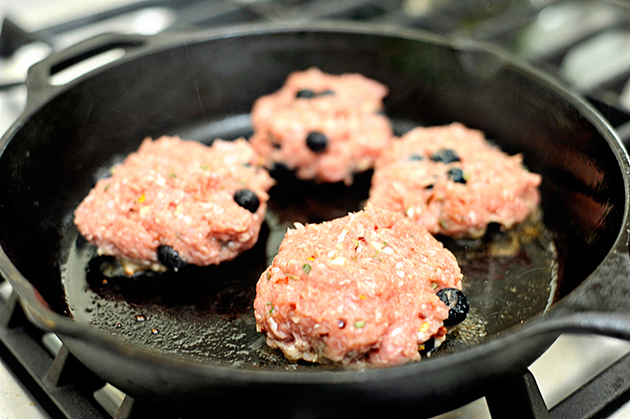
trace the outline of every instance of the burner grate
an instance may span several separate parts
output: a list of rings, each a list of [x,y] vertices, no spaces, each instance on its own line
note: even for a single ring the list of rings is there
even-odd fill
[[[105,383],[80,363],[63,347],[55,358],[42,343],[43,333],[28,321],[19,304],[17,293],[13,292],[6,302],[0,297],[0,356],[27,389],[38,401],[52,418],[86,418],[103,419],[110,418],[109,414],[95,402],[93,394],[96,389],[102,387]]]

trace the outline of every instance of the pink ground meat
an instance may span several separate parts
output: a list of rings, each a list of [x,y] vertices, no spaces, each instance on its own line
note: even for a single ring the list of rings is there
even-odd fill
[[[482,132],[468,128],[458,122],[447,126],[416,128],[406,134],[384,151],[376,164],[369,200],[373,204],[401,213],[433,233],[462,238],[476,238],[483,235],[489,223],[494,222],[508,228],[526,219],[538,206],[540,199],[538,188],[542,179],[538,174],[530,173],[522,166],[522,155],[509,156],[487,142]],[[435,160],[451,160],[454,156],[459,160],[450,162]]]
[[[161,245],[172,247],[185,262],[197,265],[218,264],[255,245],[266,210],[267,192],[274,182],[260,164],[260,158],[244,138],[233,141],[217,140],[209,147],[197,142],[164,136],[156,140],[145,139],[137,151],[129,155],[123,163],[112,168],[112,176],[99,181],[75,211],[75,222],[81,234],[98,247],[101,254],[114,256],[142,267],[160,268],[155,250]],[[237,204],[234,199],[235,192],[247,188],[259,198],[259,207],[253,212]]]
[[[290,73],[284,86],[275,93],[261,97],[254,104],[251,115],[254,132],[250,142],[265,159],[268,168],[279,162],[296,171],[296,176],[301,179],[322,182],[344,182],[351,185],[353,174],[370,169],[383,148],[392,140],[392,129],[389,118],[379,113],[383,107],[382,100],[389,92],[385,86],[360,74],[329,75],[314,67],[305,71]],[[314,145],[308,138],[313,132],[325,136],[325,145],[321,139]],[[309,93],[302,97],[304,91]]]
[[[300,225],[288,231],[273,262],[259,279],[254,307],[258,330],[266,335],[268,345],[282,350],[288,359],[360,365],[393,366],[420,359],[419,346],[432,337],[442,340],[446,331],[442,322],[448,318],[448,308],[435,294],[442,288],[461,288],[462,274],[454,256],[423,228],[396,213],[368,205],[363,211],[320,224]]]

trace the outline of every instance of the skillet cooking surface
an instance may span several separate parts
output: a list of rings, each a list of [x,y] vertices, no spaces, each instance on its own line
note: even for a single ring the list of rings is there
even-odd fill
[[[95,326],[134,344],[169,354],[185,354],[200,362],[248,369],[265,368],[309,371],[335,368],[330,366],[287,362],[280,351],[268,348],[262,335],[256,332],[252,306],[257,279],[273,258],[286,231],[294,222],[309,223],[333,219],[361,209],[369,191],[371,172],[358,174],[351,188],[341,184],[318,185],[298,180],[284,168],[272,171],[278,183],[271,189],[268,212],[257,245],[232,261],[209,267],[186,266],[177,273],[141,274],[132,279],[116,276],[111,258],[96,256],[95,248],[78,235],[76,228],[71,229],[62,241],[62,255],[67,255],[61,266],[63,284],[70,312],[77,320],[90,322]],[[535,214],[531,219],[505,234],[492,226],[483,239],[472,241],[456,241],[443,237],[442,241],[456,256],[464,274],[463,288],[471,303],[471,311],[466,321],[450,333],[446,341],[432,357],[441,356],[484,341],[487,337],[525,320],[544,310],[552,296],[552,263],[553,257],[552,234],[545,229],[540,214]],[[217,131],[202,138],[193,138],[195,130],[182,130],[182,137],[209,143],[214,137],[231,138],[251,133],[248,125],[236,130]],[[414,124],[407,121],[393,121],[398,136]],[[246,121],[247,115],[232,119]]]

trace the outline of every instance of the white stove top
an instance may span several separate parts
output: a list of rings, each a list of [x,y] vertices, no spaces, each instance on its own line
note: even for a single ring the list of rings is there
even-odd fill
[[[563,335],[545,354],[530,367],[548,407],[552,407],[625,354],[630,353],[630,343],[610,338],[586,335]],[[89,2],[81,0],[23,0],[17,1],[0,0],[0,17],[8,15],[25,29],[31,31],[121,5],[134,2],[132,0],[93,0]],[[49,418],[47,414],[0,359],[0,418]],[[93,34],[107,30],[150,33],[168,25],[172,17],[167,9],[154,9],[148,14],[132,14],[124,19],[107,23],[91,29]],[[24,80],[27,67],[51,53],[51,48],[44,44],[34,44],[23,48],[8,60],[0,60],[0,84]],[[24,106],[27,96],[23,86],[0,93],[0,134],[4,133],[19,115]],[[455,411],[438,416],[439,419],[467,418],[472,419],[489,419],[490,415],[484,398]],[[113,414],[122,401],[123,394],[109,385],[99,393],[98,398],[109,412]],[[85,29],[58,37],[54,49],[60,49],[86,37]],[[625,405],[610,417],[615,419],[630,418],[630,403]],[[7,299],[10,286],[5,282],[0,285],[0,298]],[[58,347],[54,336],[47,336],[52,352]]]

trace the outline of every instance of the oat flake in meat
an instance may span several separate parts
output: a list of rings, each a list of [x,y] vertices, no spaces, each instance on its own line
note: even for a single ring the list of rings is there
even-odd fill
[[[462,274],[454,256],[423,228],[396,213],[368,205],[365,210],[319,224],[299,225],[288,231],[273,262],[259,279],[254,307],[258,331],[265,333],[269,346],[281,349],[289,360],[304,360],[313,362],[385,366],[400,365],[420,358],[419,346],[433,336],[439,344],[447,333],[442,322],[449,317],[449,310],[435,293],[444,288],[461,288]]]
[[[164,136],[156,140],[145,139],[137,151],[129,155],[123,163],[112,168],[112,176],[99,181],[75,211],[75,222],[81,234],[98,247],[100,254],[115,256],[120,259],[128,274],[141,269],[161,270],[173,262],[158,256],[158,251],[170,253],[178,261],[202,266],[219,263],[232,258],[255,245],[266,209],[268,197],[267,191],[273,183],[266,170],[259,165],[260,157],[243,138],[233,141],[215,140],[210,147],[194,141],[187,141],[174,137]]]
[[[254,104],[251,115],[254,132],[250,142],[265,159],[268,167],[273,167],[276,162],[295,170],[297,178],[322,182],[339,182],[352,183],[354,173],[362,172],[372,167],[380,152],[392,140],[392,128],[389,119],[381,113],[383,106],[382,100],[389,92],[383,84],[356,73],[337,75],[326,74],[315,67],[307,70],[290,74],[282,88],[276,92],[259,98]]]
[[[384,151],[376,163],[369,200],[373,204],[404,214],[434,234],[441,234],[458,238],[476,238],[483,235],[489,223],[497,223],[508,229],[524,220],[538,208],[540,197],[538,189],[542,177],[528,171],[523,167],[521,155],[509,156],[487,142],[483,133],[466,127],[459,122],[444,126],[415,128],[404,135]]]

